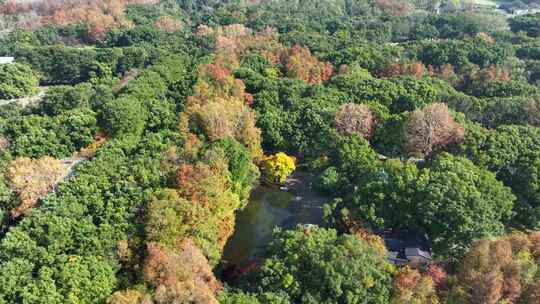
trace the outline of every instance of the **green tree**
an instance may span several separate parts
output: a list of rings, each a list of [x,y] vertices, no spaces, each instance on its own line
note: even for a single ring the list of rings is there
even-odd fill
[[[221,139],[214,142],[210,145],[210,150],[220,150],[225,154],[224,156],[228,163],[228,169],[231,175],[232,189],[233,192],[239,195],[242,202],[247,202],[252,187],[256,182],[260,174],[258,167],[254,165],[252,157],[247,149],[239,142],[233,139]]]
[[[366,140],[357,135],[353,135],[342,139],[339,144],[335,157],[335,161],[339,170],[339,174],[343,178],[342,183],[343,191],[352,191],[357,185],[361,185],[367,182],[378,170],[380,166],[380,162],[378,156],[371,148]]]
[[[155,242],[170,248],[175,248],[185,238],[189,236],[192,231],[191,228],[196,221],[200,211],[195,205],[187,200],[180,198],[175,190],[162,190],[157,193],[148,206],[147,213],[147,223],[145,224],[146,240],[149,242]]]
[[[503,169],[500,174],[501,178],[514,192],[518,198],[518,200],[515,206],[516,216],[514,220],[514,224],[519,227],[523,227],[531,229],[540,229],[540,151],[531,151],[520,156],[517,161]]]
[[[56,86],[48,89],[45,95],[39,104],[39,108],[41,113],[49,115],[57,115],[64,111],[70,110],[75,108],[90,107],[90,100],[94,92],[90,84],[84,83],[73,87],[69,86]]]
[[[516,199],[509,188],[496,179],[494,174],[486,170],[477,167],[468,160],[442,153],[434,162],[429,172],[429,180],[423,191],[418,207],[423,225],[431,239],[436,251],[444,255],[457,256],[464,253],[473,240],[480,238],[499,235],[504,232],[505,223],[509,221],[512,214],[512,208]]]
[[[0,65],[0,99],[11,99],[24,97],[32,95],[36,93],[39,82],[38,77],[34,71],[27,65],[17,63],[12,64],[6,64]]]
[[[525,31],[528,35],[532,37],[536,37],[540,36],[540,12],[535,14],[530,14],[513,18],[509,20],[510,27],[513,32]]]
[[[458,146],[454,152],[471,160],[477,165],[488,169],[497,173],[506,168],[511,170],[511,166],[517,162],[518,158],[540,148],[540,128],[530,126],[508,125],[504,125],[492,130],[485,129],[475,124],[467,124],[464,141]]]
[[[477,167],[469,160],[444,153],[437,157],[429,169],[419,170],[415,163],[403,163],[397,160],[386,160],[383,165],[364,160],[352,171],[340,171],[346,178],[358,173],[361,178],[355,178],[356,183],[351,183],[352,195],[336,207],[341,211],[333,215],[348,228],[353,230],[366,224],[380,228],[412,229],[425,231],[431,240],[437,253],[449,257],[459,257],[475,239],[490,236],[495,236],[503,233],[512,216],[512,208],[516,199],[510,189],[497,180],[492,172]]]
[[[434,86],[427,80],[419,80],[413,77],[407,76],[409,77],[400,77],[391,81],[397,85],[399,89],[399,97],[394,101],[390,107],[390,110],[394,113],[400,113],[406,111],[412,111],[423,107],[437,101],[437,92]]]
[[[58,158],[63,158],[88,145],[92,142],[97,131],[97,124],[96,113],[87,108],[83,108],[64,112],[54,117],[31,115],[16,117],[10,120],[3,133],[10,139],[10,150],[14,155],[21,156],[27,156],[36,158],[45,155],[54,156]]]
[[[111,101],[105,105],[103,112],[104,119],[108,130],[113,136],[132,135],[136,137],[140,136],[144,130],[147,122],[148,116],[147,110],[139,100],[129,95],[128,96]]]
[[[331,195],[339,192],[339,182],[340,180],[339,173],[336,168],[332,166],[325,169],[314,181],[314,187],[317,191]]]
[[[219,299],[220,304],[291,304],[289,297],[283,292],[275,293],[271,292],[267,292],[259,294],[255,293],[246,293],[242,291],[238,290],[227,290],[220,294]]]
[[[133,228],[130,223],[134,221],[134,209],[141,208],[146,198],[141,188],[148,188],[160,174],[148,163],[142,166],[152,155],[126,155],[122,149],[123,143],[118,141],[109,144],[101,150],[96,158],[77,170],[76,177],[59,186],[55,194],[41,199],[41,207],[32,212],[18,225],[9,230],[0,243],[0,283],[0,303],[15,303],[20,301],[34,303],[102,303],[117,287],[117,273],[119,265],[112,250],[119,240],[127,238],[126,232]],[[109,192],[110,196],[100,195]],[[52,233],[44,233],[45,229]]]
[[[116,63],[119,57],[118,50],[112,49],[104,49],[71,47],[58,44],[51,46],[16,46],[13,55],[19,61],[31,65],[33,69],[40,73],[42,83],[47,84],[74,84],[87,81],[95,77],[104,76],[103,72],[109,71],[116,71]]]
[[[285,291],[294,303],[327,303],[331,304],[370,303],[389,303],[393,267],[373,247],[351,235],[338,235],[336,231],[315,227],[308,228],[299,226],[295,229],[286,231],[276,230],[272,241],[268,248],[267,258],[258,272],[258,284],[262,291],[279,292]]]
[[[421,203],[421,194],[429,178],[428,172],[419,170],[414,163],[403,163],[397,160],[388,160],[376,171],[363,184],[359,184],[353,194],[351,204],[349,208],[354,214],[360,215],[361,220],[380,228],[413,229],[422,229],[422,224],[423,220],[419,206]]]

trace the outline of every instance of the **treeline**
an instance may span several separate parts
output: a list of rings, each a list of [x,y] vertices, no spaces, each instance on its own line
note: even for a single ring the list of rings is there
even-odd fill
[[[55,38],[51,41],[43,41],[35,33],[21,32],[13,32],[5,40],[0,52],[4,55],[17,58],[17,62],[28,64],[40,75],[40,81],[42,85],[75,84],[101,78],[121,76],[135,69],[141,69],[155,63],[157,59],[167,54],[170,48],[181,47],[184,51],[190,47],[185,44],[185,38],[181,36],[174,37],[167,33],[155,28],[145,27],[137,31],[127,30],[123,32],[117,32],[110,38],[109,47],[103,48],[90,46],[86,47],[76,47],[57,43],[60,41]]]
[[[15,16],[17,26],[29,29],[33,29],[47,25],[60,26],[62,27],[82,24],[86,40],[92,41],[99,41],[105,38],[106,34],[110,31],[117,28],[125,26],[129,21],[125,16],[125,11],[128,5],[145,5],[156,4],[160,1],[150,0],[135,0],[105,1],[101,0],[85,1],[62,1],[40,0],[30,1],[8,0],[0,6],[0,12],[5,16]]]

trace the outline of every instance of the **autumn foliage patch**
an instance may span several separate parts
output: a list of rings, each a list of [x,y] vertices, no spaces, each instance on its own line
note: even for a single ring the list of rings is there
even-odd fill
[[[39,0],[31,1],[9,0],[0,7],[0,13],[8,15],[13,15],[17,17],[21,26],[28,28],[36,28],[40,26],[49,24],[60,26],[65,26],[77,24],[86,24],[88,28],[88,38],[92,40],[103,40],[108,32],[116,28],[130,25],[124,15],[126,9],[128,5],[144,5],[155,4],[159,2],[158,0]]]
[[[407,152],[417,155],[428,155],[437,150],[445,147],[451,144],[458,143],[464,138],[464,128],[455,121],[446,104],[440,103],[435,103],[412,113],[405,127],[404,140],[404,147]]]
[[[49,157],[45,157],[35,160],[28,158],[18,158],[11,163],[7,171],[7,179],[10,189],[17,194],[21,202],[19,206],[11,211],[11,217],[16,218],[22,215],[28,210],[36,205],[39,199],[46,194],[54,190],[54,187],[65,178],[67,174],[66,165],[62,164],[59,160]]]

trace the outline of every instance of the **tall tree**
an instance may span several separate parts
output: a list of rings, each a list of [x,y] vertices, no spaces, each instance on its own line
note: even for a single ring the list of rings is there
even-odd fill
[[[412,113],[404,129],[404,149],[408,152],[414,155],[426,156],[431,154],[435,151],[443,148],[451,144],[458,143],[464,138],[464,128],[454,120],[446,104],[439,103],[435,103]]]
[[[377,251],[366,243],[351,235],[338,235],[336,231],[313,227],[299,227],[293,230],[284,231],[278,230],[274,233],[273,240],[268,248],[268,256],[258,272],[258,285],[262,291],[285,292],[290,296],[291,302],[300,303],[327,303],[331,304],[374,303],[388,303],[390,296],[390,285],[393,268]]]

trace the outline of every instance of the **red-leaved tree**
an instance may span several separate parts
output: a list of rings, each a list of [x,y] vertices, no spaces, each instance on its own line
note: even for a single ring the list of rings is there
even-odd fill
[[[281,55],[281,61],[286,73],[288,77],[300,79],[310,84],[318,84],[326,81],[333,75],[333,68],[331,64],[326,62],[320,62],[316,57],[311,54],[310,50],[306,47],[301,47],[296,45],[291,48],[284,50]]]

